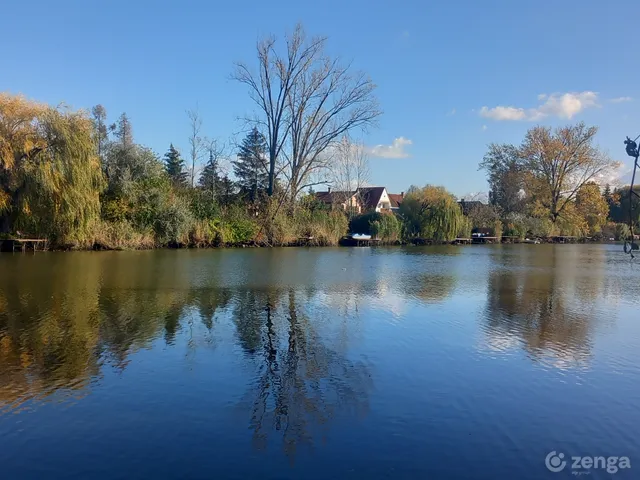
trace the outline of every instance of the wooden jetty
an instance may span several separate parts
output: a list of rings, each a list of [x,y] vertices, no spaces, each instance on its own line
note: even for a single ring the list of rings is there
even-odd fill
[[[380,241],[380,239],[374,238],[359,238],[352,235],[348,235],[339,240],[339,245],[344,246],[356,246],[356,247],[377,245]]]
[[[451,243],[455,245],[458,245],[471,244],[472,240],[471,238],[455,238]]]
[[[471,239],[473,244],[477,244],[494,243],[499,242],[499,241],[498,237],[492,236],[475,236]]]
[[[14,252],[18,251],[25,252],[29,250],[35,251],[40,250],[45,251],[48,246],[48,240],[44,239],[15,238],[9,238],[7,239],[0,239],[0,251],[5,251]]]

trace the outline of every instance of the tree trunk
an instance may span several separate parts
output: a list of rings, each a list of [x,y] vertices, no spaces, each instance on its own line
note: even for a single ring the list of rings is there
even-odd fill
[[[275,173],[275,166],[276,160],[275,149],[275,145],[270,145],[270,162],[269,169],[268,196],[271,197],[274,191]]]

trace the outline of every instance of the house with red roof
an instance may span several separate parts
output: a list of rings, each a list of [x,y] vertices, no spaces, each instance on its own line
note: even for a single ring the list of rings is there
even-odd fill
[[[341,208],[345,210],[351,209],[357,213],[364,213],[373,211],[378,212],[392,212],[397,211],[404,198],[404,191],[400,194],[389,194],[384,187],[362,187],[354,191],[332,191],[330,187],[327,191],[315,193],[316,200],[331,206]]]

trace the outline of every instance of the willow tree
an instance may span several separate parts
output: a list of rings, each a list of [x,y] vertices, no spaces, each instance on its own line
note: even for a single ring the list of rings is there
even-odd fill
[[[19,231],[33,235],[45,236],[60,244],[70,244],[85,243],[91,239],[91,228],[100,215],[99,193],[103,187],[103,180],[91,121],[85,113],[53,108],[30,101],[20,96],[0,94],[0,223],[3,233]]]
[[[412,186],[405,195],[403,202],[399,208],[404,222],[405,236],[412,238],[420,238],[440,242],[448,242],[454,240],[464,225],[465,219],[455,197],[443,187],[428,185],[422,188]]]

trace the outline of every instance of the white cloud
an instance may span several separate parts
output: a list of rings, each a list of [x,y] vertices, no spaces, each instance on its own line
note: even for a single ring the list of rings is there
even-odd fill
[[[522,120],[526,118],[526,114],[524,110],[525,109],[508,106],[498,106],[491,109],[485,106],[483,106],[480,111],[481,116],[495,120]]]
[[[583,92],[573,92],[561,94],[555,93],[550,95],[544,94],[538,95],[538,100],[544,102],[536,107],[525,109],[521,107],[507,106],[498,106],[491,108],[483,106],[480,111],[480,116],[500,121],[514,121],[523,120],[536,121],[548,117],[554,117],[570,119],[577,114],[586,109],[598,106],[597,102],[598,96],[597,92],[587,91]]]
[[[629,102],[633,101],[633,98],[628,96],[622,96],[624,97],[619,97],[611,99],[610,101],[613,103],[622,103]]]
[[[369,150],[369,153],[373,156],[384,158],[390,158],[397,159],[410,157],[409,153],[405,151],[405,147],[411,145],[412,141],[403,137],[394,138],[392,145],[376,145]]]
[[[487,125],[482,125],[482,130],[485,131],[489,128],[488,127]]]

